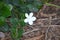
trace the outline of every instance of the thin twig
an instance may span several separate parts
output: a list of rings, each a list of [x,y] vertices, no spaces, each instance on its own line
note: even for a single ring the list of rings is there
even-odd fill
[[[27,34],[31,32],[39,30],[40,29],[33,29],[33,30],[23,33],[23,35]]]
[[[59,19],[59,21],[55,23],[55,25],[59,23],[60,21]]]
[[[27,40],[36,40],[41,38],[45,35],[40,35],[42,36],[32,37],[34,38],[24,39]]]
[[[48,40],[48,32],[50,28],[51,22],[52,17],[49,15],[49,23],[47,31],[46,29],[45,40]]]

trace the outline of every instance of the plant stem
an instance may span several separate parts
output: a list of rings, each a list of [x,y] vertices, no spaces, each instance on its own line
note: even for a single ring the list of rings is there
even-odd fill
[[[60,8],[60,6],[48,3],[44,3],[48,6],[53,6],[59,8]]]

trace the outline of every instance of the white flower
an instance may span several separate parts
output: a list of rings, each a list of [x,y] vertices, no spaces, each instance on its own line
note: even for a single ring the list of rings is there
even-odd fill
[[[34,17],[32,11],[28,16],[28,13],[25,14],[26,18],[24,21],[24,22],[30,24],[28,25],[32,25],[34,23],[32,22],[36,20],[36,17]]]

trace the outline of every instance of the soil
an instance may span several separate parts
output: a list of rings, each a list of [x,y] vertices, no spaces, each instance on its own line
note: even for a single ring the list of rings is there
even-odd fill
[[[60,40],[60,8],[57,8],[52,6],[48,6],[44,5],[42,9],[38,12],[36,12],[38,13],[33,15],[37,17],[37,19],[32,26],[28,25],[24,28],[25,33],[24,31],[23,36],[21,39],[22,40]],[[55,1],[49,3],[54,4],[60,6],[60,0],[53,0]]]

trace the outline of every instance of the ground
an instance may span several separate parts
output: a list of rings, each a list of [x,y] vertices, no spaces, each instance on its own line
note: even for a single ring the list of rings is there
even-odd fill
[[[34,16],[37,17],[37,19],[31,27],[30,25],[27,25],[24,27],[24,32],[22,37],[21,40],[60,40],[60,8],[57,8],[52,6],[47,6],[45,5],[42,8],[41,10],[39,10],[39,12],[36,13],[34,13]],[[50,3],[60,6],[60,0],[54,0],[53,2],[50,2]],[[4,40],[11,40],[11,37],[10,37],[10,32],[4,34],[6,34],[6,38]],[[3,40],[3,39],[2,40]]]

